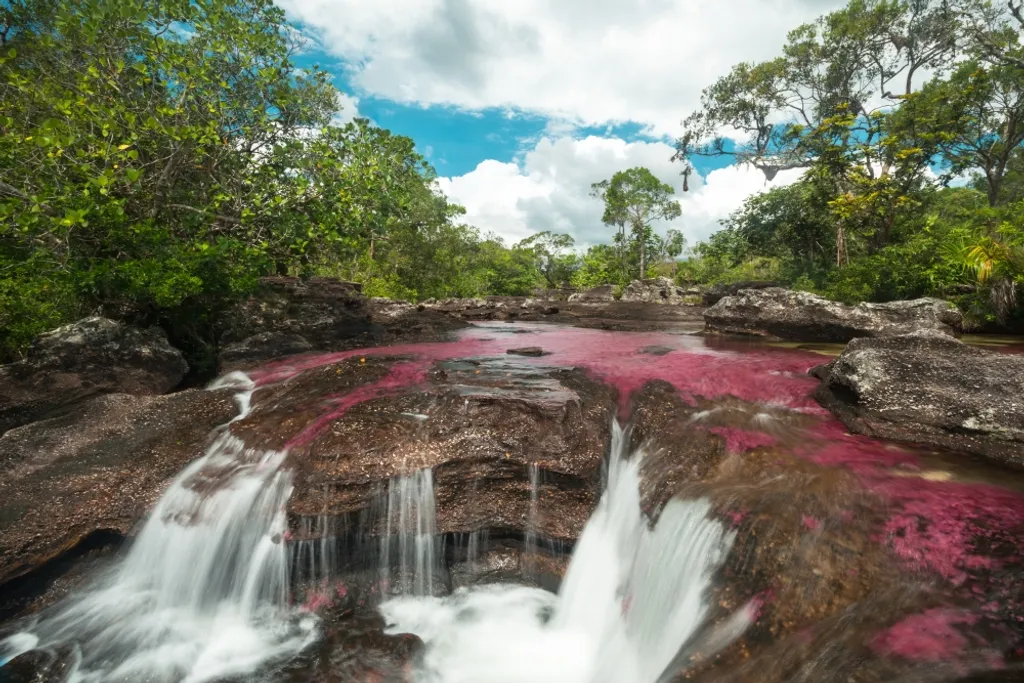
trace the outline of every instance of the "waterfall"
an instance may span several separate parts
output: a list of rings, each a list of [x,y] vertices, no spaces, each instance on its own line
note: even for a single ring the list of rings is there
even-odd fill
[[[380,541],[380,574],[382,583],[389,591],[417,595],[432,595],[434,587],[434,579],[441,559],[438,549],[433,474],[431,469],[427,468],[408,475],[391,478],[388,485],[384,532]],[[397,577],[391,574],[397,568]]]
[[[124,559],[79,596],[57,605],[25,631],[6,641],[8,651],[19,643],[41,649],[71,647],[77,655],[69,681],[91,683],[113,680],[183,681],[191,683],[248,674],[270,660],[293,655],[315,638],[315,618],[298,616],[289,609],[289,559],[284,538],[286,530],[285,505],[292,488],[290,474],[280,468],[286,453],[250,449],[223,427],[203,456],[184,468],[159,500]],[[232,373],[212,387],[238,387],[239,419],[248,413],[253,383],[242,373]]]
[[[475,530],[469,534],[467,553],[467,562],[471,563],[475,563],[484,559],[489,538],[489,534],[487,529]]]
[[[447,598],[398,596],[380,607],[392,633],[411,632],[423,638],[426,648],[418,680],[433,683],[467,683],[484,680],[506,683],[661,683],[673,669],[684,646],[701,635],[707,610],[706,595],[712,577],[730,550],[734,535],[708,516],[709,502],[673,500],[666,505],[652,531],[640,509],[639,470],[642,452],[628,457],[628,434],[615,425],[610,456],[605,471],[605,490],[596,509],[584,528],[557,596],[537,588],[512,585],[491,585],[460,589]],[[752,614],[743,609],[707,642],[722,644],[742,633]]]
[[[523,566],[526,575],[535,575],[538,546],[537,537],[537,532],[539,524],[539,510],[538,501],[539,493],[540,471],[538,464],[534,462],[529,464],[528,468],[529,482],[529,507],[526,527],[524,555],[526,561]]]

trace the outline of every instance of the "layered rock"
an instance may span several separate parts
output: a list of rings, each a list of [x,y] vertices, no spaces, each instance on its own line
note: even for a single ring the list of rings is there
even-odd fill
[[[442,338],[461,325],[450,317],[425,308],[398,301],[369,299],[362,294],[360,285],[329,278],[268,277],[263,279],[257,293],[235,306],[219,322],[220,362],[223,370],[249,366],[264,360],[313,351],[335,351],[403,341],[425,341]]]
[[[874,436],[921,443],[966,452],[1024,466],[1024,356],[991,352],[967,345],[935,330],[925,330],[911,334],[882,338],[854,339],[833,362],[815,369],[814,373],[823,381],[815,396],[853,431]]]
[[[188,390],[165,396],[111,394],[92,398],[62,416],[15,428],[0,436],[0,586],[29,573],[101,534],[124,536],[141,520],[169,483],[188,462],[202,454],[213,427],[228,421],[236,412],[231,390]]]
[[[188,372],[188,366],[181,353],[170,345],[163,331],[157,328],[141,329],[99,317],[91,317],[59,328],[41,336],[32,344],[24,360],[0,367],[0,433],[17,426],[54,415],[97,394],[117,393],[134,394],[161,394],[177,386]]]
[[[845,342],[858,337],[874,337],[900,335],[920,330],[932,330],[951,336],[962,330],[962,314],[953,304],[939,299],[927,298],[878,304],[866,303],[849,306],[809,293],[773,287],[759,290],[742,290],[732,296],[726,296],[704,312],[707,331],[758,336],[763,338],[812,342]]]

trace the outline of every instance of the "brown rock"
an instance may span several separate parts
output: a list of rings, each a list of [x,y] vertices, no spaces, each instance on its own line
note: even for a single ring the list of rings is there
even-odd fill
[[[93,316],[54,330],[37,338],[24,360],[0,367],[0,433],[17,426],[49,417],[92,396],[110,393],[141,394],[161,394],[178,385],[189,369],[180,351],[170,346],[162,330],[157,328],[141,329]]]
[[[237,411],[230,390],[207,391],[191,390],[161,397],[112,394],[93,398],[65,415],[10,430],[0,438],[0,585],[34,570],[74,548],[93,534],[110,531],[124,536],[143,518],[170,480],[190,461],[202,454],[212,428],[229,420]]]

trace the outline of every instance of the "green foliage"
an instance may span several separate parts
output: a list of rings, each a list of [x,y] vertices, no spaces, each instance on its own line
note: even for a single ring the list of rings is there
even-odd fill
[[[694,156],[729,156],[762,170],[769,181],[782,169],[805,169],[800,182],[753,197],[726,222],[724,229],[696,247],[679,269],[679,278],[701,282],[770,278],[845,301],[881,301],[925,295],[945,296],[961,303],[979,324],[1008,322],[1021,315],[1022,261],[1019,247],[1024,156],[1024,19],[1019,4],[998,5],[978,0],[851,0],[847,6],[791,32],[780,57],[760,64],[741,64],[704,91],[701,108],[686,118],[675,157],[688,175]],[[943,189],[945,184],[969,174],[976,191]],[[738,139],[729,144],[718,135],[724,127],[738,131]],[[937,165],[946,172],[937,179],[930,169]]]
[[[14,0],[0,4],[0,304],[0,355],[15,355],[35,334],[89,311],[102,311],[164,326],[197,364],[210,363],[216,313],[253,288],[260,275],[326,273],[365,281],[367,292],[410,298],[529,290],[542,282],[536,249],[511,250],[457,221],[465,210],[452,204],[435,188],[433,170],[415,150],[413,141],[359,120],[343,126],[331,125],[339,98],[326,72],[293,65],[301,41],[271,0]]]
[[[648,168],[635,167],[615,173],[612,178],[592,184],[592,195],[601,199],[604,204],[603,222],[618,229],[613,239],[618,251],[618,267],[608,281],[626,285],[632,274],[640,278],[648,277],[648,266],[666,257],[673,258],[681,253],[685,240],[680,232],[671,229],[665,239],[654,233],[651,222],[661,220],[671,220],[681,215],[680,203],[673,199],[674,189],[657,179]]]

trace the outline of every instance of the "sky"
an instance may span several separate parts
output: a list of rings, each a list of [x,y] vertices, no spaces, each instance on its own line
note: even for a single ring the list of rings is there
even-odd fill
[[[601,224],[602,203],[590,195],[590,185],[632,166],[645,166],[676,189],[683,216],[656,229],[679,228],[691,244],[710,235],[749,195],[798,179],[798,171],[784,171],[771,184],[755,169],[730,165],[727,159],[697,160],[687,193],[682,192],[681,164],[670,161],[681,120],[699,106],[701,91],[739,62],[765,60],[779,55],[788,31],[846,3],[835,0],[373,0],[278,0],[292,24],[310,39],[298,65],[317,64],[334,75],[337,87],[344,93],[342,119],[361,116],[416,141],[418,149],[438,171],[440,188],[454,201],[467,207],[467,222],[512,244],[540,230],[570,233],[581,247],[609,241],[613,230]]]

